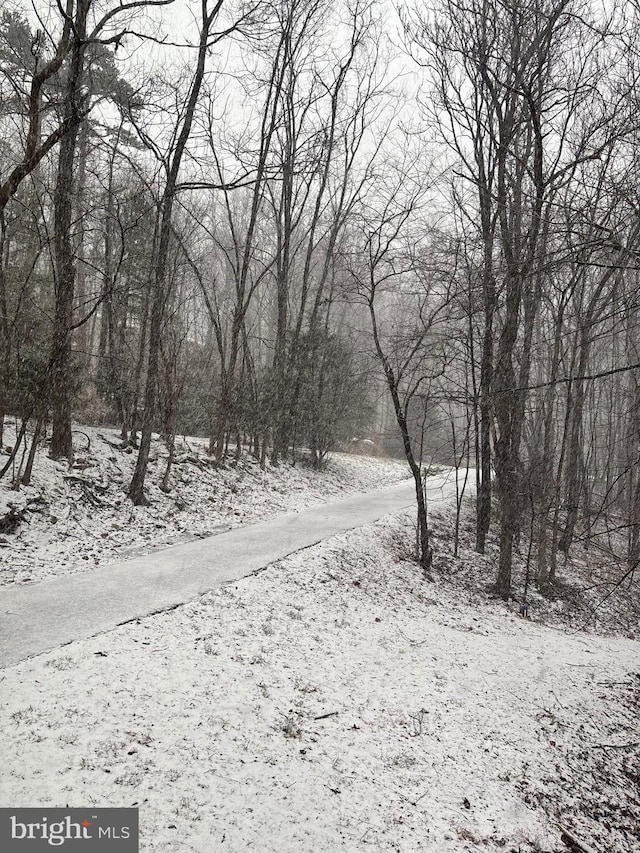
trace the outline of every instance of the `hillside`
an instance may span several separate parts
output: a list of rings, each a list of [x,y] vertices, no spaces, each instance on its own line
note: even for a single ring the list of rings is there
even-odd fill
[[[123,448],[115,430],[82,426],[73,431],[76,454],[73,466],[49,459],[45,447],[38,452],[31,485],[14,492],[7,476],[0,483],[0,584],[29,582],[141,554],[282,513],[293,512],[321,502],[374,489],[407,478],[407,467],[399,461],[333,453],[324,471],[318,473],[302,461],[263,469],[255,459],[245,456],[237,463],[218,464],[207,455],[204,439],[189,438],[178,440],[168,493],[159,489],[168,456],[165,444],[156,438],[153,443],[147,489],[150,506],[134,507],[126,495],[136,459],[131,447]]]

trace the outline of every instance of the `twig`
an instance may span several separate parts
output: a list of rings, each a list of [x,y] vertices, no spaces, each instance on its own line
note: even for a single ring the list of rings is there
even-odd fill
[[[105,493],[109,487],[103,483],[74,474],[64,474],[62,479],[69,481],[78,483],[91,489]]]
[[[618,744],[593,744],[591,748],[596,749],[629,749],[634,748],[640,746],[640,741],[635,741],[637,742],[633,742]]]
[[[337,711],[332,711],[334,712],[330,712],[314,717],[314,721],[325,719],[333,716],[337,716],[339,712]]]
[[[399,627],[397,630],[404,640],[412,646],[420,646],[426,644],[430,638],[427,638],[423,640],[414,640],[404,634],[402,630]]]
[[[595,614],[598,609],[607,602],[607,601],[613,594],[624,582],[629,576],[633,577],[634,573],[638,568],[638,560],[633,565],[628,568],[621,577],[617,579],[611,590],[595,605],[590,609],[587,617],[580,627],[575,631],[570,633],[576,634],[580,632],[586,628],[590,620]]]

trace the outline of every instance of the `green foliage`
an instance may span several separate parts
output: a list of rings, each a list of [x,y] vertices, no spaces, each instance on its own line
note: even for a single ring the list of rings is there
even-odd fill
[[[303,436],[312,453],[315,464],[320,468],[330,449],[367,429],[373,414],[367,374],[359,364],[352,348],[345,339],[321,329],[309,332],[300,339],[297,349],[298,380],[301,390],[298,410],[295,414],[297,419],[297,432]]]
[[[120,108],[126,108],[131,102],[135,91],[121,75],[112,49],[101,44],[93,44],[87,54],[86,64],[87,68],[87,79],[89,83],[89,89],[94,97],[107,98]]]
[[[17,11],[4,9],[0,14],[0,66],[3,73],[8,76],[27,68],[33,68],[35,60],[34,53],[37,52],[37,42],[28,23],[22,14]]]

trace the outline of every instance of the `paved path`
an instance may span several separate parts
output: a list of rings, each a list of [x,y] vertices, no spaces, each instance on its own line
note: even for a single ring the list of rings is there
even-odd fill
[[[105,565],[93,570],[59,577],[33,584],[0,589],[0,668],[51,649],[110,630],[120,624],[180,605],[228,582],[247,576],[292,553],[350,529],[372,523],[385,515],[398,512],[415,505],[414,481],[405,481],[397,485],[289,514],[123,562]],[[455,494],[455,477],[452,471],[429,478],[427,488],[430,501],[442,501]]]

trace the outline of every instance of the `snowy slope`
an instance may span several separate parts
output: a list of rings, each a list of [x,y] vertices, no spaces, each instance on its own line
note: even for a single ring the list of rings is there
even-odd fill
[[[339,851],[520,851],[567,851],[560,839],[561,824],[589,842],[596,853],[636,853],[640,850],[637,729],[640,659],[636,640],[572,633],[520,618],[502,604],[464,594],[452,584],[423,582],[414,563],[397,558],[395,544],[406,531],[406,521],[393,519],[331,539],[187,605],[4,670],[1,744],[3,801],[12,805],[139,805],[143,852],[332,853]]]

